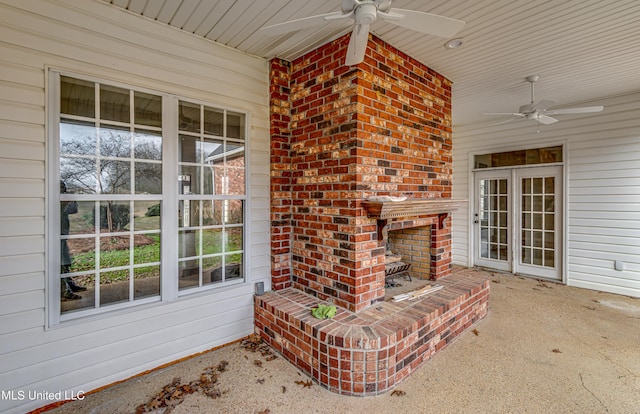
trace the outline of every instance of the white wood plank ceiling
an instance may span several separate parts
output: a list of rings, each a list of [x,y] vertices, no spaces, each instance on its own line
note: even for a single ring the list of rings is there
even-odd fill
[[[447,39],[426,36],[379,20],[372,25],[372,32],[384,40],[454,81],[454,124],[462,125],[485,120],[481,112],[510,112],[530,101],[530,88],[524,77],[539,73],[541,79],[536,85],[536,98],[555,99],[561,104],[574,104],[599,98],[640,90],[640,0],[394,0],[393,7],[418,10],[464,20],[467,24],[457,36],[464,39],[464,44],[457,49],[447,50],[443,46]],[[102,0],[128,11],[173,26],[253,55],[269,58],[276,56],[291,60],[349,31],[349,19],[273,38],[265,38],[255,31],[262,26],[308,16],[340,10],[340,0],[315,1],[305,0]]]

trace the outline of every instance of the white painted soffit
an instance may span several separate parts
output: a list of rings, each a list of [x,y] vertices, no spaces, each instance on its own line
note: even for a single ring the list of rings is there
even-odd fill
[[[608,96],[640,91],[640,0],[432,0],[394,0],[393,7],[418,10],[464,20],[467,24],[457,36],[464,39],[464,44],[455,50],[446,50],[443,46],[447,39],[426,36],[382,21],[373,23],[372,32],[384,40],[454,81],[454,123],[460,125],[486,120],[481,114],[485,112],[512,112],[530,100],[529,84],[523,79],[529,74],[539,74],[541,78],[536,85],[536,97],[557,100],[561,104],[572,104]],[[247,53],[267,58],[276,56],[291,60],[349,31],[348,21],[336,22],[277,37],[265,38],[256,32],[262,26],[318,14],[339,11],[340,0],[317,1],[299,0],[100,0],[153,20],[176,27]]]

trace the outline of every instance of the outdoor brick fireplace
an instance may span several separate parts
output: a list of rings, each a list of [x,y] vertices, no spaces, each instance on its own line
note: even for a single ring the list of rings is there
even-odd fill
[[[488,281],[451,274],[451,249],[450,214],[460,203],[451,199],[451,81],[371,35],[364,63],[349,68],[343,64],[349,37],[343,37],[323,46],[290,63],[275,58],[270,65],[272,292],[256,297],[256,331],[288,359],[332,391],[355,395],[374,395],[388,390],[487,312]],[[423,277],[442,280],[446,288],[426,299],[399,306],[385,302],[385,254],[390,231],[393,238],[410,237],[415,253],[408,256]],[[310,308],[319,303],[332,303],[340,309],[334,320],[319,321],[310,317]],[[366,201],[379,196],[407,197],[405,202]]]

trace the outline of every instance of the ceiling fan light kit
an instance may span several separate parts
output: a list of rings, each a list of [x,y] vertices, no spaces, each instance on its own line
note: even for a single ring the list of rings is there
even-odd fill
[[[295,31],[333,21],[349,19],[353,19],[353,27],[347,51],[345,63],[348,66],[357,65],[364,60],[370,29],[370,25],[380,18],[392,24],[415,31],[429,35],[447,38],[452,37],[462,29],[465,23],[462,21],[442,16],[414,10],[397,9],[391,8],[392,0],[341,0],[341,12],[330,13],[302,18],[262,27],[259,31],[266,36],[274,36]],[[451,48],[460,46],[461,42]]]
[[[577,114],[584,113],[593,113],[600,112],[605,108],[602,106],[578,107],[571,108],[549,109],[558,103],[556,100],[541,100],[535,103],[535,93],[534,84],[540,79],[539,75],[529,75],[524,79],[531,84],[531,102],[519,107],[518,112],[512,113],[484,113],[484,115],[500,115],[498,116],[508,115],[523,119],[534,120],[540,124],[548,125],[558,122],[558,119],[552,117],[549,115]]]

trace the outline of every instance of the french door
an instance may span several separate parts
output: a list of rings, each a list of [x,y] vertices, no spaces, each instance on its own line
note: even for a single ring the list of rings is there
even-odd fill
[[[561,267],[562,260],[561,235],[562,168],[558,166],[549,167],[531,167],[475,172],[474,263],[479,266],[537,277],[560,280],[562,276]]]

